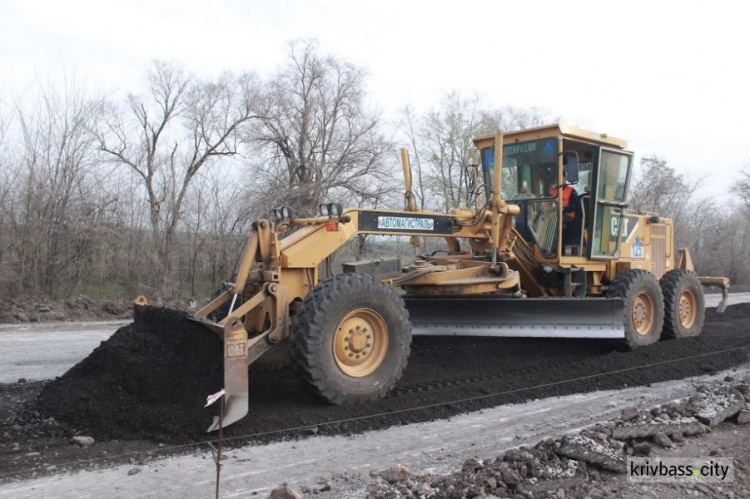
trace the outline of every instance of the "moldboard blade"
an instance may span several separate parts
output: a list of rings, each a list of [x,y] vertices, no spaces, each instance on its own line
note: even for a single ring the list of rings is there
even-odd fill
[[[490,336],[505,337],[595,338],[624,338],[624,304],[622,299],[598,298],[507,298],[491,296],[470,297],[404,297],[405,304],[409,311],[414,335]]]

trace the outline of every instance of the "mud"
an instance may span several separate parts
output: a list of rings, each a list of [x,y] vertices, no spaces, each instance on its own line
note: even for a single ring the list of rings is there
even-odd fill
[[[346,434],[415,422],[428,421],[495,405],[557,395],[641,385],[719,371],[747,361],[750,338],[747,329],[750,305],[734,305],[722,316],[708,310],[704,334],[699,338],[664,342],[631,352],[620,352],[612,342],[584,340],[465,338],[415,338],[409,365],[401,382],[390,397],[368,405],[335,407],[320,402],[300,384],[293,369],[270,372],[251,372],[250,412],[245,419],[227,429],[225,435],[237,443],[248,441],[269,441],[315,434]],[[184,320],[184,314],[166,309],[149,308],[142,322],[124,327],[63,376],[46,384],[38,397],[4,420],[3,426],[19,428],[10,435],[21,440],[29,427],[41,434],[57,431],[64,425],[66,434],[82,433],[103,440],[149,439],[177,443],[207,440],[204,430],[213,416],[204,406],[205,397],[221,387],[221,345],[217,337],[199,326]],[[54,424],[41,424],[54,417]]]

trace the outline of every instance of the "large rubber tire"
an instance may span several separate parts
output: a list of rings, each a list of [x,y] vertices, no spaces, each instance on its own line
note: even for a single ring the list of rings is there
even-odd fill
[[[291,357],[307,385],[324,400],[333,404],[352,404],[372,401],[385,397],[400,378],[406,366],[411,344],[411,324],[403,301],[393,289],[372,276],[359,274],[342,274],[322,282],[308,295],[293,322],[291,332]],[[372,333],[369,337],[365,331]]]
[[[660,283],[664,298],[665,312],[665,319],[662,338],[669,339],[674,339],[697,336],[701,334],[705,318],[705,300],[701,284],[696,274],[688,270],[671,270],[662,276]]]
[[[658,282],[652,274],[644,270],[634,269],[619,274],[613,281],[608,292],[608,297],[622,298],[625,303],[623,320],[625,335],[623,346],[630,350],[655,343],[660,340],[664,319],[664,306],[662,293]]]

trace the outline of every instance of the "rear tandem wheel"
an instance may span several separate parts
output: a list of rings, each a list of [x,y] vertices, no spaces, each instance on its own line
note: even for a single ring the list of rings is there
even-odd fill
[[[294,317],[291,332],[291,355],[304,380],[317,395],[332,404],[349,404],[372,401],[385,397],[402,375],[410,352],[411,330],[408,313],[400,296],[389,286],[370,275],[356,274],[343,274],[320,283],[307,297]]]
[[[624,343],[629,350],[656,343],[660,338],[664,321],[664,303],[661,289],[657,280],[651,273],[640,269],[631,269],[616,276],[612,283],[608,292],[608,297],[623,298],[625,305],[625,310],[623,321],[625,336]]]
[[[697,336],[701,334],[704,322],[705,310],[705,300],[699,278],[690,270],[676,269],[668,272],[663,275],[660,282],[665,304],[665,319],[663,337],[669,339]]]

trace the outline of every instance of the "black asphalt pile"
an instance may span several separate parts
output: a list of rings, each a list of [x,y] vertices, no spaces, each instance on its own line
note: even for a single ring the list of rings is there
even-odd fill
[[[600,497],[604,496],[631,497],[612,487],[614,478],[623,476],[627,471],[627,458],[663,455],[667,450],[683,446],[686,437],[702,436],[726,421],[738,425],[748,424],[750,420],[743,417],[750,407],[750,389],[747,380],[736,380],[728,376],[723,382],[701,384],[691,398],[644,410],[633,407],[623,410],[620,420],[591,427],[577,434],[541,441],[536,446],[511,449],[494,459],[482,460],[473,458],[464,462],[460,471],[447,475],[415,475],[402,465],[396,465],[376,475],[367,492],[370,499],[398,497],[457,498],[472,497]],[[709,496],[724,496],[731,491],[727,497],[746,497],[750,489],[739,478],[731,489],[724,483],[704,485],[702,491]],[[738,469],[746,469],[745,463],[735,459]],[[673,485],[674,491],[685,492],[679,485]],[[711,413],[710,423],[704,417],[707,410]],[[598,491],[606,491],[612,494],[593,495]],[[736,411],[728,411],[726,407],[738,407]]]
[[[219,390],[222,385],[222,365],[221,342],[217,336],[198,325],[186,320],[184,312],[164,308],[146,307],[135,322],[122,328],[66,373],[46,385],[37,399],[35,408],[43,417],[52,418],[102,440],[147,438],[177,442],[201,438],[212,419],[212,413],[204,407],[206,396]]]

